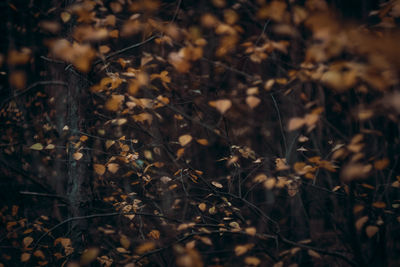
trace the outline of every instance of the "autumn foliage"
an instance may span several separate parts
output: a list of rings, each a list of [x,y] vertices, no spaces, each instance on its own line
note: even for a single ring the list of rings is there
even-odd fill
[[[8,40],[2,40],[0,55],[1,95],[0,118],[1,127],[0,160],[0,266],[182,266],[398,266],[400,262],[400,222],[399,123],[400,105],[399,78],[400,70],[399,33],[400,0],[384,1],[373,9],[367,10],[363,20],[343,16],[338,1],[312,0],[200,1],[122,0],[31,1],[1,3],[6,23],[1,28]]]

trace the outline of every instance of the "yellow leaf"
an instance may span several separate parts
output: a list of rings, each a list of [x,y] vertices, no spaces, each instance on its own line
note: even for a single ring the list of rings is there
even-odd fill
[[[80,264],[83,265],[87,265],[89,264],[96,259],[100,251],[99,248],[87,248],[89,249],[85,249],[81,256],[80,260]]]
[[[48,144],[44,149],[50,150],[55,148],[55,145],[53,144]]]
[[[78,161],[79,160],[82,158],[83,154],[79,152],[77,152],[73,154],[73,158]]]
[[[21,262],[26,262],[30,259],[31,255],[32,254],[26,253],[22,253],[21,256],[21,260],[20,258]]]
[[[203,213],[206,209],[206,204],[204,203],[200,203],[198,206],[198,207]]]
[[[69,21],[71,17],[71,14],[67,12],[62,12],[60,16],[61,16],[62,21],[65,23]]]
[[[25,248],[29,247],[29,246],[33,241],[34,239],[33,238],[28,236],[29,237],[25,237],[23,240],[23,244]]]
[[[370,238],[376,234],[379,230],[379,227],[375,226],[372,226],[370,225],[366,227],[366,233],[369,238]]]
[[[199,142],[200,145],[207,146],[209,143],[207,139],[198,139],[196,140],[198,144]]]
[[[259,105],[261,101],[259,98],[251,95],[246,98],[246,104],[252,109],[253,109]]]
[[[37,143],[33,145],[30,147],[30,149],[35,150],[42,150],[43,149],[43,145],[39,143]]]
[[[80,138],[81,143],[82,142],[86,142],[84,141],[88,140],[88,136],[84,135],[83,134]]]
[[[227,110],[231,108],[232,104],[232,102],[228,99],[221,99],[219,100],[213,101],[209,101],[209,105],[212,107],[216,108],[221,114],[224,114]]]
[[[210,208],[209,208],[208,212],[212,215],[217,213],[215,206],[214,206]]]
[[[249,256],[250,257],[246,257],[244,261],[247,265],[251,265],[258,266],[261,262],[257,257]]]
[[[288,131],[291,131],[296,130],[302,127],[305,123],[304,119],[299,117],[295,117],[295,118],[290,119],[288,125]]]
[[[104,174],[106,169],[104,165],[100,164],[94,164],[93,166],[94,170],[98,175],[102,175]]]
[[[192,136],[187,134],[185,135],[183,135],[179,137],[179,142],[181,146],[185,146],[191,142],[192,138]]]

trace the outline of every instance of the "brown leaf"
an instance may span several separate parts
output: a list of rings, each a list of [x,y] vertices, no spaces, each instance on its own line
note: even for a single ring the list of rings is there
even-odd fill
[[[119,167],[119,164],[115,163],[110,163],[108,164],[107,165],[107,170],[112,173],[114,174],[118,171]]]
[[[105,108],[110,111],[114,111],[114,112],[119,110],[125,97],[122,95],[112,95],[110,99],[105,103]]]
[[[160,233],[159,231],[154,229],[155,230],[151,230],[147,236],[150,238],[157,240],[160,238]]]
[[[94,171],[99,175],[103,175],[104,174],[106,169],[104,165],[100,164],[93,164]]]
[[[258,260],[258,258],[253,256],[248,256],[250,257],[246,257],[244,260],[244,262],[248,265],[258,266],[261,262],[259,258]]]
[[[369,217],[368,216],[364,216],[360,218],[355,222],[355,226],[358,232],[359,231],[360,231],[364,224],[368,221]]]
[[[192,138],[192,136],[188,134],[186,134],[179,137],[179,142],[181,146],[185,146],[191,142]]]
[[[131,242],[127,236],[122,234],[121,233],[120,240],[120,244],[126,249],[128,249],[130,246]]]
[[[209,144],[209,143],[207,139],[198,139],[195,141],[201,145],[206,146]]]
[[[251,95],[246,98],[246,104],[252,109],[253,109],[259,105],[261,101],[259,98]]]
[[[221,114],[224,114],[227,110],[231,108],[232,104],[232,102],[228,99],[221,99],[219,100],[213,101],[209,101],[209,105],[212,107],[216,108]]]
[[[306,123],[304,119],[299,117],[295,117],[295,118],[290,119],[288,125],[288,131],[291,131],[296,130],[302,127]]]
[[[83,156],[83,154],[79,152],[75,152],[73,155],[73,157],[76,161],[80,160]]]
[[[83,265],[87,265],[89,264],[96,259],[100,251],[100,249],[98,248],[87,248],[89,249],[85,249],[81,256],[80,260],[80,264]]]
[[[136,246],[135,252],[138,254],[143,254],[149,251],[154,249],[156,246],[154,242],[146,242],[144,243],[143,243],[137,247]]]
[[[30,247],[29,246],[33,241],[34,239],[32,237],[28,236],[29,237],[25,237],[23,240],[23,242],[24,248]]]
[[[20,262],[26,262],[30,259],[31,255],[32,254],[26,253],[22,253],[21,256],[20,260],[22,261]]]
[[[220,183],[216,181],[212,181],[211,184],[218,188],[223,188],[223,185]]]
[[[370,226],[367,226],[365,230],[366,230],[366,233],[369,238],[370,238],[376,234],[379,230],[379,227],[375,226],[374,226],[368,225]]]
[[[200,203],[198,206],[198,207],[203,213],[206,209],[206,204],[204,203]]]

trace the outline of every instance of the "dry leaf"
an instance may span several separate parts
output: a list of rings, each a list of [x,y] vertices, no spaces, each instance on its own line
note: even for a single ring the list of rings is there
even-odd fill
[[[20,260],[22,261],[20,262],[26,262],[30,259],[31,255],[32,254],[26,253],[22,253],[21,256]]]
[[[209,143],[207,139],[198,139],[196,140],[198,144],[199,142],[200,145],[207,146]]]
[[[192,136],[188,134],[184,135],[183,135],[179,137],[179,142],[181,146],[185,146],[191,142],[192,138]]]
[[[156,243],[150,242],[146,242],[138,246],[135,250],[136,253],[139,254],[143,254],[149,251],[154,249],[156,247],[155,244]]]
[[[40,258],[44,260],[45,258],[45,257],[44,253],[40,250],[36,250],[33,254],[35,257]]]
[[[371,205],[376,208],[382,209],[386,207],[386,203],[385,203],[381,201],[377,202],[375,202]]]
[[[252,109],[253,109],[259,105],[261,101],[259,98],[251,95],[246,98],[246,104]]]
[[[355,226],[358,232],[359,231],[360,231],[364,224],[368,221],[369,217],[368,216],[364,216],[360,218],[356,221]]]
[[[23,242],[24,248],[30,247],[29,246],[33,241],[34,239],[33,238],[28,236],[29,237],[25,237],[23,240]]]
[[[351,163],[343,167],[341,174],[341,178],[344,182],[348,182],[357,179],[361,179],[366,178],[372,169],[372,165],[368,164],[369,165],[358,164],[360,163],[351,164]]]
[[[147,236],[150,238],[157,240],[160,238],[160,232],[157,230],[151,230]]]
[[[218,188],[223,188],[223,185],[220,183],[216,181],[212,181],[211,184]]]
[[[220,99],[222,100],[210,101],[209,100],[209,105],[212,107],[216,108],[221,114],[223,114],[232,106],[232,102],[230,100],[226,99]]]
[[[68,22],[70,20],[71,16],[71,14],[67,12],[62,12],[60,15],[61,18],[64,23]]]
[[[234,250],[236,255],[236,256],[240,256],[246,253],[249,249],[247,245],[239,245],[237,246],[236,246]]]
[[[79,160],[83,157],[83,154],[79,152],[77,152],[73,154],[73,158],[78,161]]]
[[[374,163],[374,168],[377,170],[382,170],[386,168],[389,164],[390,162],[388,158],[384,158],[380,160],[376,160]]]
[[[206,209],[206,204],[204,203],[200,203],[198,206],[198,207],[203,213]]]
[[[289,166],[288,166],[285,158],[277,158],[275,161],[276,165],[276,169],[277,171],[288,170],[289,168]]]
[[[110,99],[105,103],[105,108],[110,111],[114,111],[114,112],[119,110],[124,100],[124,96],[122,95],[112,95]]]
[[[100,164],[93,164],[94,171],[99,175],[103,175],[104,174],[106,169],[104,165]]]
[[[276,179],[272,177],[273,178],[268,178],[264,183],[264,187],[269,190],[273,189],[275,187],[276,183]]]
[[[366,227],[366,233],[369,238],[370,238],[376,234],[379,230],[379,227],[375,226],[372,226],[370,225]]]
[[[307,250],[309,251],[307,251],[310,256],[316,258],[321,258],[320,254],[313,250],[309,249]]]
[[[128,249],[130,246],[131,242],[128,238],[127,236],[122,234],[120,238],[120,244],[126,249]]]
[[[107,167],[108,171],[114,174],[118,171],[119,167],[119,164],[115,163],[110,163],[106,165],[108,166]]]
[[[43,145],[39,143],[37,143],[35,144],[31,146],[30,145],[30,149],[35,150],[42,150],[43,149]]]
[[[260,259],[256,258],[258,257],[248,256],[250,257],[246,257],[244,260],[244,262],[248,265],[252,265],[257,266],[261,263]]]
[[[295,117],[295,118],[290,119],[288,125],[288,131],[291,131],[296,130],[300,128],[305,124],[305,120],[304,119],[299,117]]]
[[[250,235],[253,236],[256,234],[256,228],[254,227],[249,227],[245,229],[245,232]]]
[[[96,259],[100,251],[100,249],[98,248],[87,248],[89,249],[85,249],[81,256],[80,260],[80,264],[83,265],[87,265],[89,264]]]

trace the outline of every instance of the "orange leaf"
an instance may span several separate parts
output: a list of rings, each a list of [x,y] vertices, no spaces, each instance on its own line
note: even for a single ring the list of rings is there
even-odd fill
[[[198,144],[199,142],[200,145],[207,146],[209,143],[207,139],[198,139],[196,140]]]
[[[107,110],[112,111],[118,111],[121,106],[123,101],[124,101],[124,96],[122,95],[112,95],[110,99],[106,102],[105,107]]]

